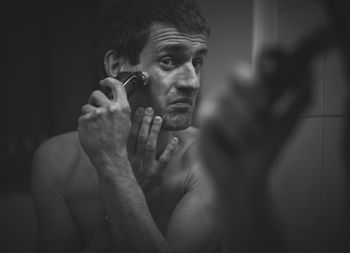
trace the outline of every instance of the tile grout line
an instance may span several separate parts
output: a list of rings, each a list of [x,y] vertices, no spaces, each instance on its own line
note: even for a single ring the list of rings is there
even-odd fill
[[[281,222],[279,226],[284,226],[288,229],[293,230],[304,233],[310,235],[325,238],[329,240],[335,240],[337,239],[333,237],[328,235],[324,235],[324,234],[308,230],[304,228],[299,227],[291,224]]]
[[[325,147],[324,143],[325,135],[325,123],[326,117],[322,116],[324,117],[321,117],[321,130],[321,158],[320,179],[320,185],[319,183],[320,191],[320,198],[319,215],[318,230],[321,234],[322,227],[323,203],[322,199],[323,195],[323,188],[324,168],[324,161]],[[322,113],[324,116],[325,108],[325,99],[326,73],[326,57],[327,56],[323,55],[322,60],[322,70],[323,68],[322,75]]]
[[[303,1],[299,3],[291,4],[283,7],[279,7],[279,10],[282,11],[288,11],[288,10],[297,8],[310,4],[314,4],[320,2],[319,0],[308,0],[310,1],[304,0],[306,1]]]
[[[345,118],[347,117],[343,114],[323,114],[325,115],[319,114],[315,114],[317,115],[304,115],[299,117],[299,119],[321,119],[326,118],[324,119],[329,118],[327,119],[334,118]]]

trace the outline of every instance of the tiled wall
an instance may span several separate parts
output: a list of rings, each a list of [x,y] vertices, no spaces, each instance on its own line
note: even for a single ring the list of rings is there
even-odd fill
[[[340,250],[338,239],[344,235],[343,229],[349,210],[346,204],[349,197],[346,187],[349,183],[345,181],[347,177],[340,152],[344,112],[343,114],[345,87],[345,82],[338,50],[334,50],[319,58],[315,64],[314,102],[301,118],[299,127],[276,164],[276,168],[273,173],[271,188],[275,205],[286,231],[290,252],[336,252]],[[314,0],[279,0],[277,6],[278,18],[277,41],[287,48],[293,47],[303,36],[319,25],[327,22],[327,15],[320,1]]]

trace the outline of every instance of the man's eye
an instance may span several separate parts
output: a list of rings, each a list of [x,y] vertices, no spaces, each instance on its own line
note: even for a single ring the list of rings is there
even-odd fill
[[[199,58],[195,58],[197,59],[194,59],[192,63],[194,67],[195,69],[196,67],[196,69],[201,67],[202,66],[204,62],[203,59]]]
[[[163,66],[167,68],[171,68],[175,66],[175,60],[171,57],[165,57],[161,59],[161,63]]]

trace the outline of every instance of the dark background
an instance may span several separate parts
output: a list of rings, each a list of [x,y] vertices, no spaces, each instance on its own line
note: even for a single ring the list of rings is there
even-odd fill
[[[96,1],[76,2],[70,3],[63,1],[59,2],[45,2],[17,1],[5,6],[3,23],[6,28],[2,41],[4,44],[2,48],[2,94],[1,103],[2,113],[0,138],[1,142],[1,186],[3,191],[9,191],[25,189],[29,189],[29,168],[35,148],[48,137],[76,129],[80,109],[97,83],[98,77],[96,46],[96,17],[100,3]]]

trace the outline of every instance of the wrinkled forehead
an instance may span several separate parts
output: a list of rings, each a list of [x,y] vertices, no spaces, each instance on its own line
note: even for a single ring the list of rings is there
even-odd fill
[[[207,35],[198,33],[192,34],[181,32],[178,29],[161,24],[155,24],[151,26],[149,39],[153,46],[156,51],[160,51],[166,47],[177,46],[184,46],[189,48],[187,49],[197,50],[195,49],[202,50],[207,50]]]

